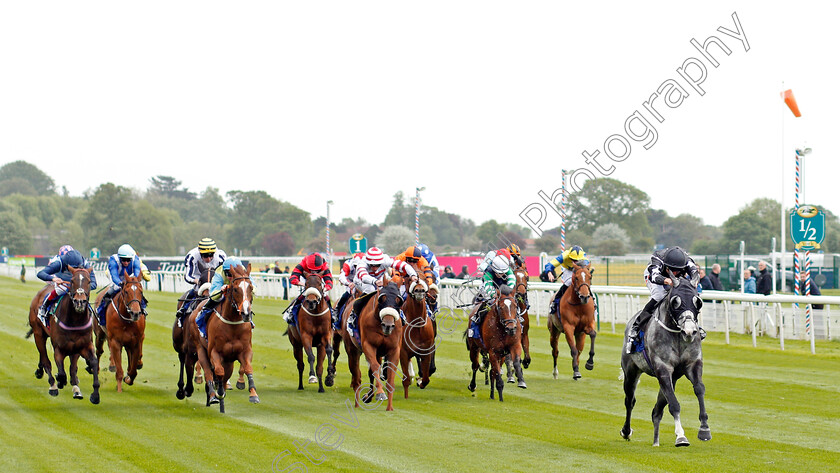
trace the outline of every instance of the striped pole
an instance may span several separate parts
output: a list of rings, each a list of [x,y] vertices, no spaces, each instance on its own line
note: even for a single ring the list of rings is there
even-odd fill
[[[793,259],[794,263],[794,294],[798,296],[800,293],[800,264],[798,250],[794,245]],[[796,164],[795,173],[795,210],[798,210],[799,206],[800,184],[800,160],[801,158],[797,152],[795,162]],[[796,312],[798,312],[799,307],[799,303],[794,303],[794,317],[796,317]],[[806,309],[806,326],[808,323],[808,319],[807,321],[808,314]]]
[[[561,193],[561,221],[560,232],[561,242],[560,244],[561,248],[561,252],[565,252],[565,231],[566,209],[566,170],[564,169],[560,171],[562,176]]]
[[[415,245],[419,245],[419,221],[420,199],[420,192],[424,188],[416,188],[415,211]]]

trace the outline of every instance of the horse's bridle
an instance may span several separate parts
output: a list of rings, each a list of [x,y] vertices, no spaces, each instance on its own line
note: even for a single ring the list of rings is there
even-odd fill
[[[120,310],[117,310],[117,314],[121,317],[120,318],[128,322],[136,322],[139,318],[142,313],[142,295],[140,299],[131,299],[129,300],[126,296],[126,289],[124,286],[120,292],[124,305],[127,314],[129,314],[129,317],[125,317]],[[129,307],[132,302],[137,302],[141,305],[141,310],[135,314]],[[128,283],[131,284],[140,284],[138,283]]]
[[[235,322],[224,319],[219,313],[220,312],[214,310],[219,318],[224,322],[228,324],[239,324],[243,323],[250,322],[252,312],[250,312],[247,314],[243,314],[239,306],[234,299],[232,293],[230,296],[230,302],[231,306],[241,318],[241,321],[237,321]],[[235,282],[242,280],[247,280],[252,285],[251,281],[250,276],[239,276],[231,279],[228,285],[231,291]]]
[[[585,287],[589,288],[590,295],[585,297],[593,297],[591,288],[590,284],[586,283],[582,283],[578,284],[576,278],[572,277],[573,281],[573,289],[578,298],[579,302],[577,303],[570,303],[568,304],[574,306],[583,304],[582,299],[583,297],[580,293],[581,288],[585,286]]]
[[[302,302],[302,307],[304,311],[313,316],[321,316],[325,314],[330,310],[328,305],[322,312],[318,313],[313,313],[307,308],[307,304],[311,301],[309,301],[305,298],[306,294],[309,289],[315,289],[317,292],[317,299],[315,302],[315,308],[324,298],[324,294],[323,296],[325,286],[323,280],[319,278],[319,283],[320,289],[313,286],[304,289],[304,299]]]
[[[511,305],[516,305],[515,297],[507,298],[501,296],[500,294],[494,304],[498,318],[499,324],[503,326],[508,333],[515,332],[518,323],[517,316],[514,316],[509,319],[502,317],[501,313],[504,309],[501,305],[510,300]],[[512,310],[509,306],[507,310]]]

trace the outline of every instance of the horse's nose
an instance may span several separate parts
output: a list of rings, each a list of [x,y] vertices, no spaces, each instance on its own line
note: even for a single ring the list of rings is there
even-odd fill
[[[382,324],[382,326],[383,334],[386,336],[390,335],[394,328],[394,327],[395,326],[391,325]]]

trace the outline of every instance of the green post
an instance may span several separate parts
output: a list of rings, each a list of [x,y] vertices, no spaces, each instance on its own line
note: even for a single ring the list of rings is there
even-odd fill
[[[609,273],[610,275],[609,266],[609,258],[607,257],[605,257],[606,267],[606,285],[609,285]]]

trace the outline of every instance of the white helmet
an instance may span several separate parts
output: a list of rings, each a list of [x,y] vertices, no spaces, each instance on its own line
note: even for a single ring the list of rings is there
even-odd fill
[[[490,266],[493,271],[498,274],[502,274],[507,273],[510,267],[508,260],[502,255],[498,255],[494,257]]]
[[[124,244],[119,247],[117,254],[118,258],[123,259],[133,259],[136,255],[135,250],[128,244]]]

